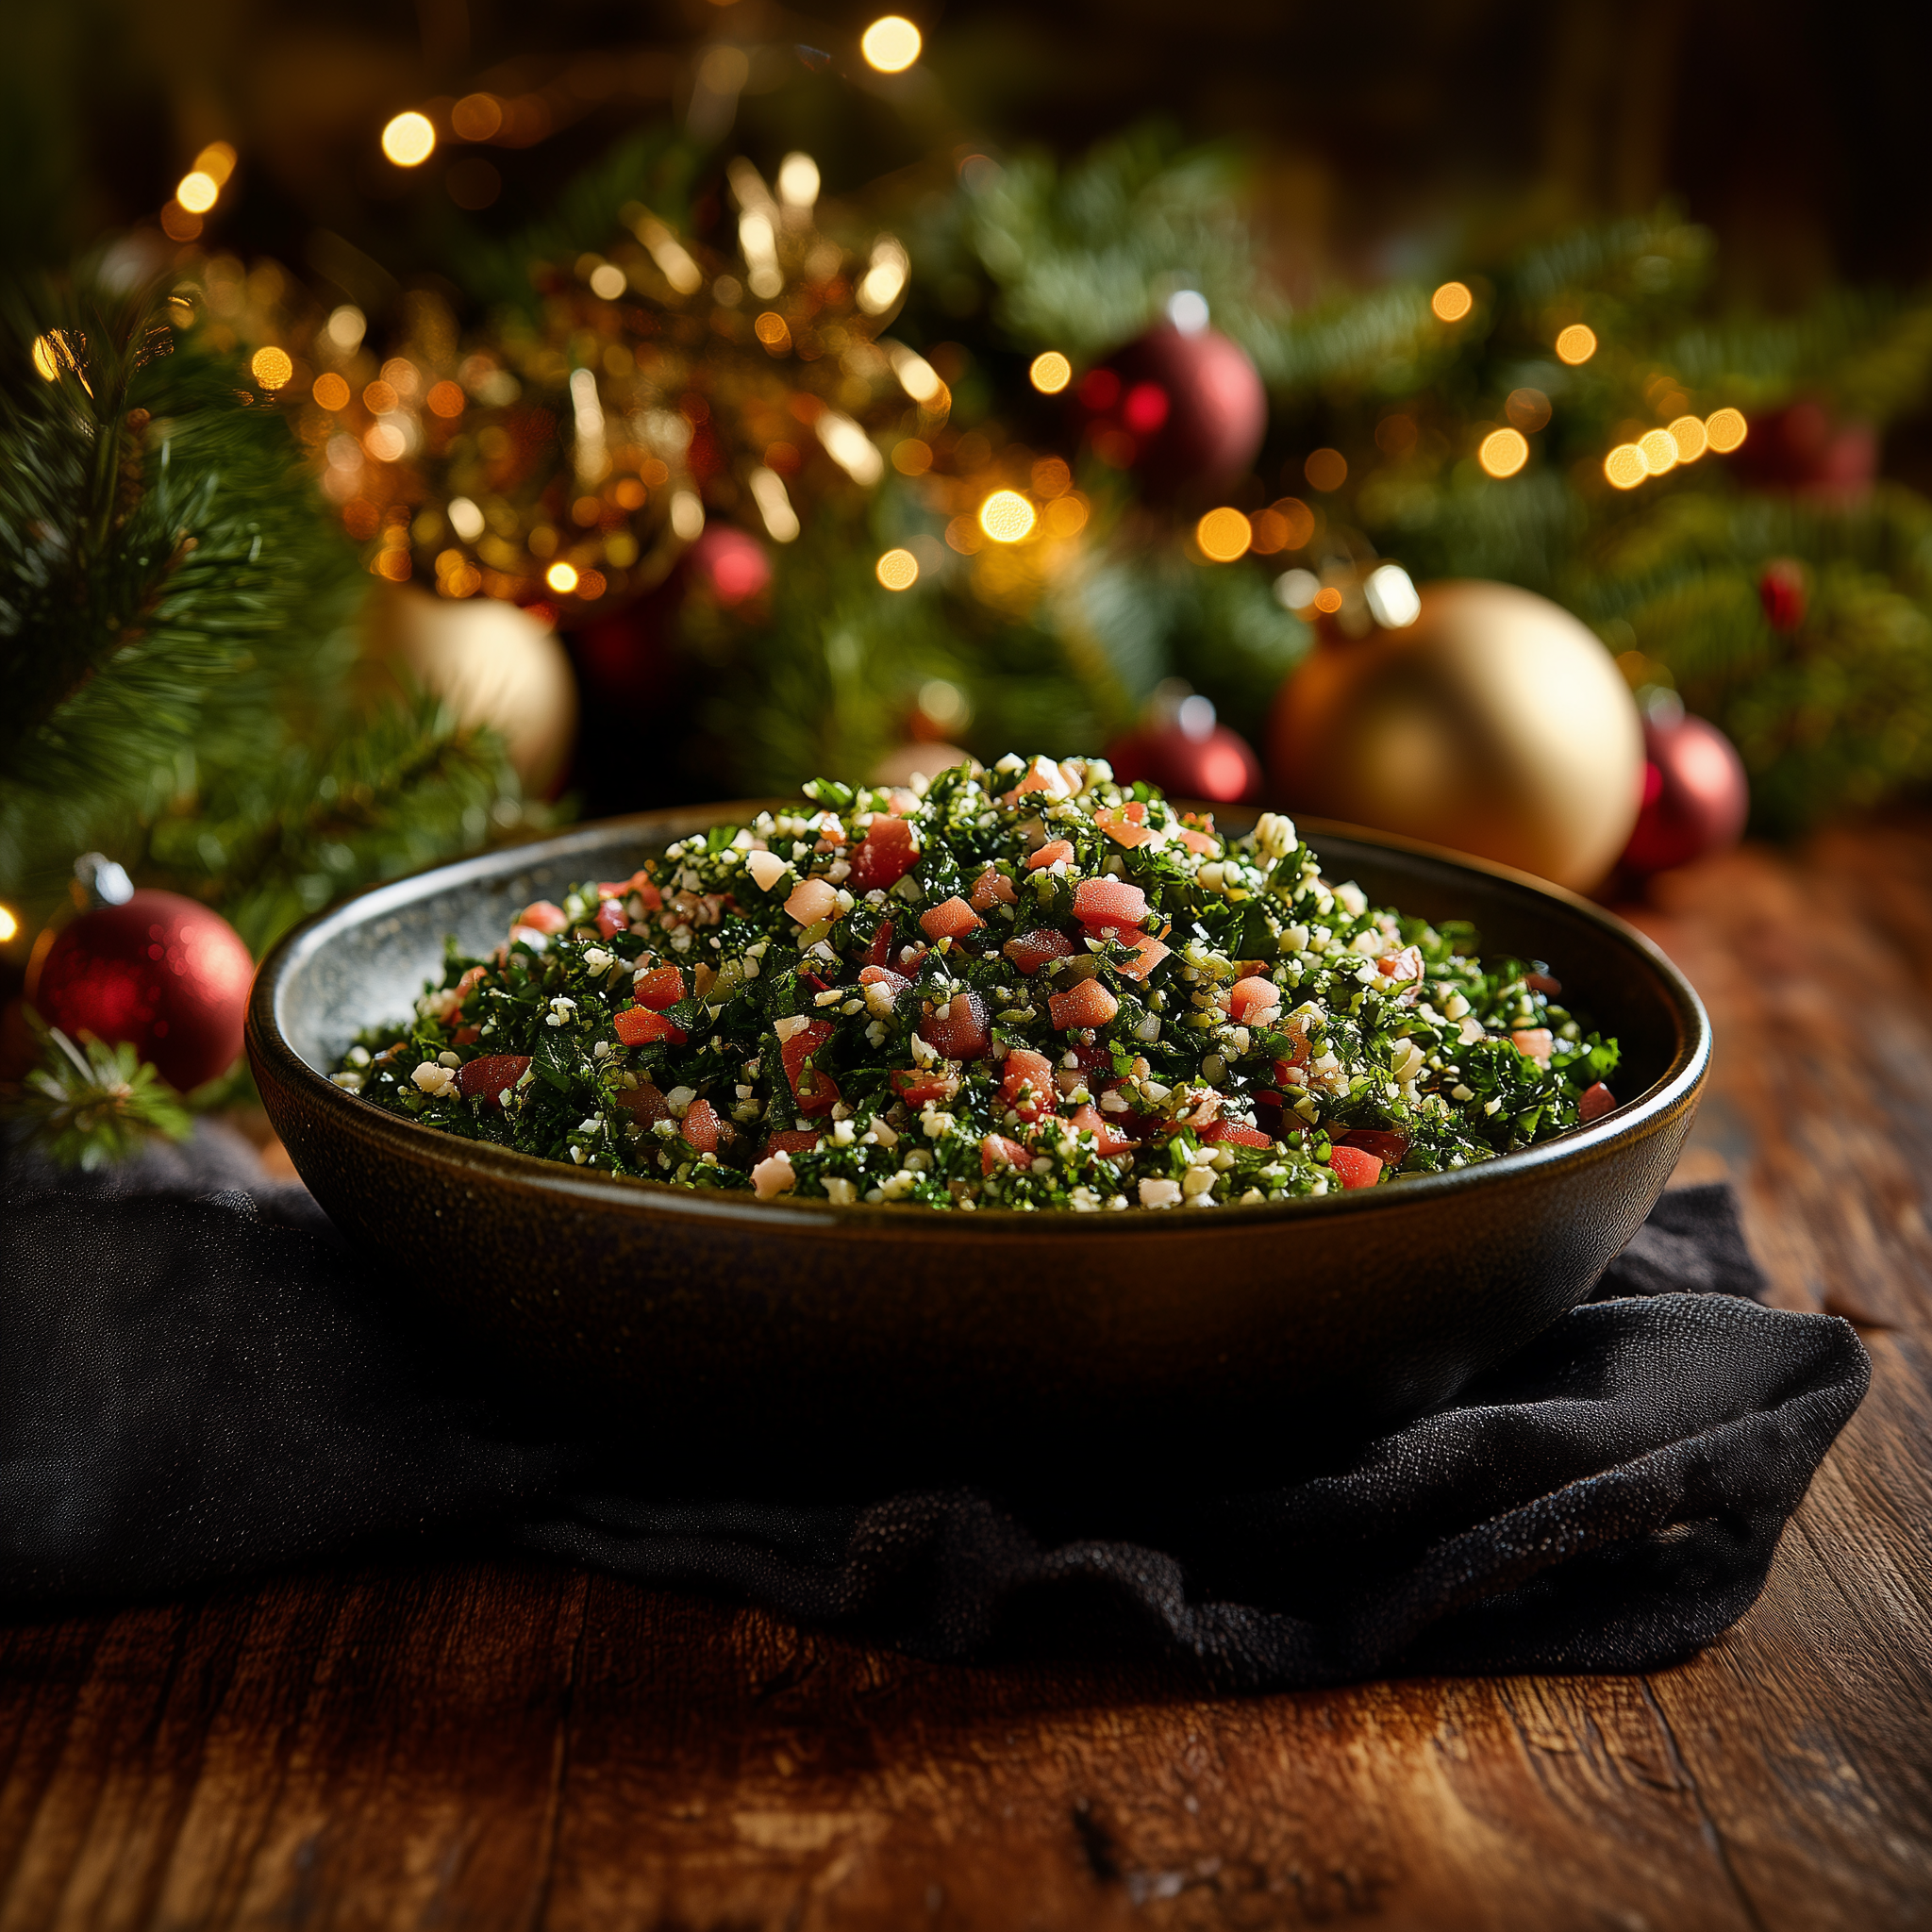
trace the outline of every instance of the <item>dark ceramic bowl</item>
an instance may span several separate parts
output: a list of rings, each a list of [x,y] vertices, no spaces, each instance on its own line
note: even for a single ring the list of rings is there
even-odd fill
[[[463,1336],[490,1342],[578,1403],[703,1462],[730,1445],[799,1462],[853,1448],[870,1463],[884,1443],[908,1468],[1055,1446],[1109,1458],[1158,1443],[1388,1424],[1442,1402],[1583,1298],[1652,1208],[1679,1157],[1709,1060],[1709,1024],[1693,989],[1649,941],[1588,902],[1514,874],[1379,835],[1304,824],[1330,878],[1356,878],[1375,903],[1476,924],[1484,950],[1549,960],[1570,1002],[1623,1041],[1619,1111],[1558,1140],[1469,1169],[1307,1202],[1190,1212],[1066,1215],[758,1201],[583,1172],[438,1133],[340,1091],[325,1076],[358,1030],[406,1014],[452,933],[472,953],[494,946],[517,908],[585,878],[623,876],[675,837],[758,808],[723,804],[617,819],[379,887],[310,920],[283,941],[258,973],[247,1019],[247,1046],[265,1106],[302,1176],[351,1242],[398,1264],[394,1276]]]

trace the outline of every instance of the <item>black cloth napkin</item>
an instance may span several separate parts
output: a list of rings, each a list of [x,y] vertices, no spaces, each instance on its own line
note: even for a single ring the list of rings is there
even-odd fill
[[[553,1417],[521,1409],[483,1374],[434,1364],[393,1311],[408,1300],[345,1248],[304,1189],[269,1183],[240,1137],[205,1124],[193,1143],[105,1176],[61,1177],[16,1157],[0,1181],[0,1612],[16,1618],[71,1603],[156,1596],[353,1550],[522,1548],[661,1586],[723,1594],[933,1658],[973,1662],[1021,1654],[1165,1657],[1220,1690],[1304,1689],[1391,1674],[1646,1670],[1684,1659],[1735,1621],[1758,1594],[1781,1529],[1866,1387],[1870,1364],[1853,1328],[1837,1318],[1768,1309],[1726,1188],[1668,1193],[1589,1304],[1573,1311],[1453,1406],[1369,1443],[1337,1445],[1329,1467],[1241,1465],[1131,1493],[958,1490],[788,1502],[665,1497],[612,1446],[573,1439]]]

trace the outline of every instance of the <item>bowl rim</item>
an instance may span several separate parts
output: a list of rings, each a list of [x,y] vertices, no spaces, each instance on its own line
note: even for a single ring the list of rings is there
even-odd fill
[[[298,1054],[281,1027],[276,1008],[291,972],[340,934],[428,893],[488,880],[510,865],[551,863],[578,847],[602,846],[613,833],[635,831],[641,842],[794,806],[795,800],[765,798],[669,807],[590,822],[546,838],[500,847],[376,883],[315,912],[285,934],[265,957],[251,987],[243,1029],[248,1055],[258,1074],[263,1062],[376,1141],[500,1183],[528,1187],[649,1218],[689,1222],[750,1219],[773,1231],[825,1228],[827,1219],[901,1236],[923,1224],[937,1238],[1068,1234],[1126,1236],[1203,1230],[1202,1216],[1183,1214],[1045,1212],[996,1208],[945,1215],[921,1204],[760,1200],[743,1191],[681,1189],[674,1183],[588,1170],[449,1134],[398,1116],[335,1085]],[[1275,1220],[1290,1227],[1308,1215],[1385,1213],[1427,1206],[1442,1198],[1596,1164],[1692,1106],[1709,1067],[1713,1042],[1708,1012],[1686,975],[1648,936],[1581,894],[1506,865],[1407,837],[1313,816],[1295,815],[1296,826],[1318,851],[1323,836],[1343,839],[1479,875],[1559,905],[1642,960],[1663,988],[1676,1026],[1677,1045],[1660,1077],[1604,1119],[1473,1166],[1406,1178],[1398,1185],[1216,1209],[1211,1225],[1246,1226]],[[1229,819],[1262,808],[1223,805],[1211,808]]]

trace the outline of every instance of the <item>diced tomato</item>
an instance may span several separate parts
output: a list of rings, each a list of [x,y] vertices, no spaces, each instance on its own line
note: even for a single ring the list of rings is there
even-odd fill
[[[1078,1068],[1089,1071],[1111,1064],[1111,1053],[1107,1047],[1097,1044],[1091,1046],[1074,1043],[1067,1046],[1066,1053],[1072,1058]]]
[[[852,851],[849,888],[857,894],[891,888],[912,868],[919,856],[913,827],[903,818],[874,816],[865,836]]]
[[[802,970],[799,974],[800,982],[816,993],[821,993],[830,991],[828,983],[816,973],[808,970]]]
[[[475,1044],[481,1038],[481,1027],[474,1024],[466,1024],[456,1029],[453,1036],[454,1043],[458,1046]]]
[[[909,1106],[922,1107],[927,1102],[949,1099],[958,1091],[958,1075],[950,1063],[941,1063],[929,1068],[896,1069],[890,1074],[890,1081],[894,1090]]]
[[[1063,1031],[1077,1027],[1098,1027],[1110,1022],[1119,1011],[1119,1002],[1095,977],[1078,982],[1065,991],[1049,996],[1048,1007],[1053,1026]]]
[[[990,1019],[985,1000],[975,991],[962,991],[954,996],[949,1006],[920,1023],[919,1035],[949,1059],[962,1061],[976,1058],[985,1054],[991,1044]]]
[[[773,1133],[768,1136],[761,1152],[761,1159],[781,1153],[788,1155],[815,1151],[822,1138],[817,1132],[807,1130],[788,1130]]]
[[[1236,1024],[1252,1025],[1266,1012],[1278,1009],[1281,1003],[1281,991],[1273,980],[1257,975],[1238,979],[1229,992],[1229,1015]]]
[[[907,977],[882,965],[868,965],[862,968],[858,975],[858,982],[861,986],[878,984],[890,987],[895,997],[900,992],[906,990],[911,983]]]
[[[459,1069],[457,1079],[458,1091],[466,1098],[476,1099],[488,1107],[500,1108],[499,1096],[504,1090],[513,1088],[530,1065],[530,1057],[515,1055],[484,1056],[468,1062]]]
[[[891,920],[882,920],[863,956],[863,963],[868,966],[884,967],[890,959],[893,937],[893,925]]]
[[[1026,864],[1029,871],[1040,871],[1060,861],[1071,862],[1075,855],[1071,842],[1061,838],[1047,841],[1027,858]]]
[[[1148,911],[1143,889],[1127,881],[1106,877],[1084,879],[1074,892],[1074,916],[1092,931],[1108,926],[1136,930]]]
[[[724,1124],[708,1099],[700,1098],[691,1103],[680,1124],[684,1141],[700,1153],[716,1151],[723,1137]]]
[[[1150,934],[1120,935],[1121,942],[1131,947],[1135,955],[1134,958],[1114,968],[1124,977],[1141,982],[1170,953],[1171,949],[1160,940]]]
[[[547,935],[561,931],[569,924],[568,918],[559,907],[546,900],[541,900],[526,907],[511,924],[525,925]]]
[[[688,1036],[658,1011],[639,1005],[618,1012],[612,1024],[618,1038],[625,1045],[641,1045],[662,1041],[675,1044],[683,1043]]]
[[[1274,1072],[1278,1082],[1289,1085],[1289,1069],[1307,1066],[1312,1058],[1310,1042],[1299,1023],[1291,1021],[1282,1029],[1291,1041],[1291,1053],[1274,1061]]]
[[[792,1033],[781,1045],[781,1059],[800,1112],[807,1115],[828,1113],[841,1098],[840,1090],[829,1073],[813,1068],[809,1092],[800,1092],[800,1082],[805,1074],[806,1062],[830,1039],[833,1029],[829,1022],[812,1021]]]
[[[629,924],[628,915],[620,902],[611,898],[606,898],[600,903],[594,923],[600,934],[608,940]]]
[[[1397,1169],[1407,1157],[1411,1143],[1409,1135],[1398,1129],[1351,1129],[1342,1136],[1343,1144],[1371,1154],[1386,1166]]]
[[[1578,1099],[1578,1112],[1580,1121],[1587,1124],[1601,1118],[1615,1110],[1619,1104],[1610,1089],[1599,1081],[1586,1091]]]
[[[1003,1167],[1025,1168],[1031,1159],[1028,1150],[1020,1142],[999,1134],[988,1133],[981,1141],[982,1175],[990,1175]]]
[[[1043,1056],[1026,1049],[1013,1049],[1004,1062],[1002,1092],[1007,1106],[1026,1121],[1036,1121],[1056,1111],[1057,1096],[1052,1063]]]
[[[1274,1138],[1264,1131],[1218,1118],[1197,1130],[1197,1137],[1205,1144],[1228,1144],[1262,1148],[1274,1146]]]
[[[1055,928],[1042,928],[1020,935],[1007,942],[1001,950],[1022,974],[1029,976],[1050,960],[1071,957],[1075,950],[1074,941]]]
[[[1329,1161],[1331,1170],[1344,1190],[1373,1187],[1378,1183],[1384,1163],[1371,1152],[1343,1143],[1332,1147]]]
[[[996,904],[1014,904],[1016,895],[1012,881],[990,864],[974,882],[970,897],[970,903],[974,911],[987,912]]]
[[[685,987],[680,969],[666,965],[648,971],[634,982],[633,996],[637,1004],[658,1012],[666,1011],[685,997]]]
[[[662,903],[662,893],[644,869],[640,868],[628,880],[600,883],[598,890],[601,898],[622,900],[633,893],[637,894],[646,910],[660,909]]]
[[[1553,1049],[1554,1042],[1552,1031],[1547,1028],[1522,1028],[1512,1031],[1510,1038],[1517,1050],[1524,1056],[1546,1062]]]
[[[1097,1136],[1100,1156],[1109,1158],[1135,1151],[1135,1142],[1091,1105],[1082,1105],[1069,1117],[1073,1125]]]
[[[930,949],[923,942],[906,944],[900,951],[897,970],[908,975],[916,974],[919,965]]]
[[[658,1121],[672,1119],[671,1110],[662,1091],[650,1080],[641,1080],[637,1088],[623,1090],[618,1096],[629,1110],[639,1124],[648,1128]]]
[[[1422,979],[1424,972],[1424,958],[1419,948],[1411,945],[1376,961],[1378,973],[1392,984],[1418,982]]]
[[[1113,841],[1131,850],[1151,842],[1157,835],[1152,829],[1144,824],[1145,806],[1136,802],[1119,810],[1105,808],[1097,808],[1093,814],[1094,823]],[[1139,808],[1140,820],[1132,816]]]
[[[1557,998],[1561,992],[1561,983],[1551,975],[1540,973],[1529,973],[1524,975],[1524,983],[1530,990],[1541,992],[1548,998]]]
[[[1191,851],[1201,856],[1209,857],[1221,851],[1221,841],[1211,834],[1188,827],[1182,827],[1177,835],[1181,842]]]
[[[922,912],[919,922],[927,938],[935,942],[944,939],[959,940],[969,933],[983,927],[985,924],[964,898],[956,894]]]

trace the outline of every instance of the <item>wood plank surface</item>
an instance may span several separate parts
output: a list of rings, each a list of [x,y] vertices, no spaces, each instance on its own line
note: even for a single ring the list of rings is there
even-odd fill
[[[1300,1695],[1205,1700],[1154,1670],[938,1668],[787,1625],[760,1613],[533,1563],[336,1566],[173,1604],[0,1628],[0,1929],[159,1927],[797,1928],[1375,1926],[1868,1932],[1932,1925],[1932,1251],[1923,1177],[1932,1166],[1932,826],[1909,824],[1828,835],[1796,855],[1751,849],[1664,879],[1634,915],[1686,967],[1714,1010],[1718,1062],[1682,1178],[1732,1177],[1780,1305],[1841,1311],[1860,1324],[1874,1356],[1874,1386],[1787,1533],[1760,1605],[1694,1663],[1655,1676],[1420,1680]]]

